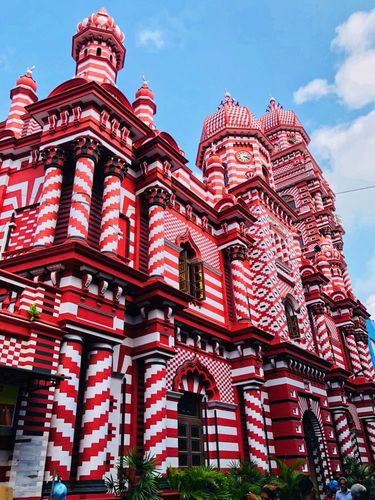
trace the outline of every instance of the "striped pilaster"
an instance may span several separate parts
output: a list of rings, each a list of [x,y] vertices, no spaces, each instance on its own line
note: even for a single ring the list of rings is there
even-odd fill
[[[372,460],[375,464],[375,420],[365,420],[365,429],[367,434],[368,440],[370,444],[372,457]]]
[[[338,410],[333,410],[333,414],[335,427],[342,458],[349,456],[355,456],[354,449],[350,433],[349,425],[347,417],[345,410],[337,409]]]
[[[81,239],[86,240],[88,235],[89,219],[91,203],[92,190],[94,170],[98,157],[99,151],[99,145],[97,141],[88,137],[81,137],[75,140],[75,147],[76,167],[73,188],[68,230],[68,238]]]
[[[316,304],[310,308],[315,317],[315,322],[319,348],[324,359],[328,360],[332,360],[333,356],[329,333],[327,328],[325,316],[325,306],[322,304]]]
[[[65,481],[69,480],[70,476],[74,436],[76,421],[79,384],[82,350],[82,338],[76,335],[65,335],[61,346],[59,362],[57,373],[65,377],[60,383],[55,392],[54,402],[52,415],[46,459],[45,476],[45,480],[48,481],[55,471]]]
[[[43,156],[45,172],[45,176],[39,209],[38,217],[34,237],[34,247],[46,247],[53,244],[61,195],[63,176],[62,170],[64,165],[65,157],[65,153],[63,149],[58,147],[51,147],[43,151]]]
[[[111,157],[106,163],[104,171],[104,185],[102,211],[100,240],[99,245],[101,252],[117,255],[118,251],[118,234],[121,198],[121,183],[124,178],[126,168],[124,160],[117,157]]]
[[[155,457],[158,464],[162,471],[166,470],[167,450],[167,416],[166,383],[166,364],[165,360],[157,358],[153,358],[145,361],[144,388],[144,451],[150,453]]]
[[[346,339],[346,343],[349,351],[350,359],[352,363],[353,369],[355,373],[360,372],[362,372],[362,366],[359,355],[356,340],[354,334],[352,333],[352,329],[347,329]],[[361,374],[363,373],[358,373]]]
[[[268,457],[264,422],[260,387],[256,386],[248,386],[243,388],[245,406],[246,422],[248,437],[250,459],[257,463],[259,469],[265,473],[269,471]]]
[[[357,345],[359,357],[364,371],[365,376],[369,378],[374,378],[375,374],[368,345],[367,340],[367,336],[363,337],[365,338],[357,337]]]
[[[236,316],[237,321],[245,320],[249,320],[249,308],[247,291],[246,282],[243,270],[244,266],[244,261],[246,257],[246,247],[242,245],[233,245],[228,247],[227,251],[231,267],[232,283],[235,306]]]
[[[159,276],[164,277],[165,265],[164,232],[164,211],[170,195],[168,191],[159,187],[147,189],[146,196],[149,208],[149,249],[148,272],[150,276]]]
[[[88,356],[88,364],[85,383],[85,392],[84,394],[81,439],[79,449],[79,463],[77,473],[77,480],[102,480],[104,475],[107,471],[107,465],[106,463],[107,455],[108,426],[110,403],[110,383],[112,371],[112,349],[110,345],[104,344],[94,344]]]
[[[348,294],[353,294],[353,291],[349,274],[348,269],[346,265],[344,265],[343,272],[342,274],[343,278],[344,285]]]

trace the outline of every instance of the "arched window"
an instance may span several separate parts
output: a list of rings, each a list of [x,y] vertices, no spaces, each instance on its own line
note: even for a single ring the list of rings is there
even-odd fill
[[[298,323],[298,318],[297,313],[294,306],[290,300],[286,299],[285,299],[284,303],[286,319],[287,319],[287,324],[290,338],[295,339],[300,337],[300,333]]]
[[[293,196],[289,195],[285,195],[281,197],[289,206],[289,207],[293,209],[293,210],[296,209],[296,204]]]
[[[88,55],[88,51],[87,47],[84,51],[84,56],[87,56]]]
[[[179,256],[179,289],[189,294],[197,300],[201,300],[205,299],[204,273],[203,262],[196,258],[196,253],[188,241],[181,244],[182,249]]]
[[[97,56],[101,56],[102,50],[101,48],[97,48],[96,53]]]
[[[269,182],[269,177],[267,168],[264,166],[262,166],[262,174],[266,182]]]

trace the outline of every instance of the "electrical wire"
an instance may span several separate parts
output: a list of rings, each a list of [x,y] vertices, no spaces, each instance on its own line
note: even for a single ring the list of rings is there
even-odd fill
[[[371,189],[375,188],[375,185],[370,185],[372,186],[368,186],[360,188],[353,189],[339,192],[335,193],[336,195],[350,193],[364,190]]]

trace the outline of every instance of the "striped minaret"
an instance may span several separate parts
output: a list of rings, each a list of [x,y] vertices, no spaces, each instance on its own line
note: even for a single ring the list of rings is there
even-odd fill
[[[333,414],[336,433],[342,457],[353,456],[355,455],[352,440],[351,438],[349,425],[345,409],[334,409]]]
[[[74,179],[68,228],[68,238],[87,240],[88,233],[92,191],[94,170],[99,154],[99,143],[95,140],[89,137],[81,137],[76,139],[74,143],[76,163],[75,175]]]
[[[348,348],[349,354],[353,369],[354,373],[362,372],[362,366],[359,355],[353,327],[349,326],[343,329],[345,334],[346,340],[346,344]],[[359,374],[362,375],[362,373]]]
[[[365,429],[367,434],[368,440],[370,444],[373,462],[375,463],[375,419],[367,419],[364,421],[365,425]]]
[[[204,173],[207,179],[207,186],[214,191],[214,197],[215,201],[219,201],[222,197],[225,189],[225,178],[224,176],[225,170],[221,160],[219,156],[215,154],[211,154],[206,161],[205,169]]]
[[[102,480],[107,470],[107,451],[108,429],[110,402],[110,385],[112,370],[112,347],[107,344],[94,344],[88,356],[83,407],[81,434],[81,439],[79,449],[79,457],[77,473],[77,480]]]
[[[243,388],[244,400],[245,404],[246,422],[248,437],[250,459],[257,463],[259,469],[264,473],[268,472],[269,468],[268,455],[266,442],[265,427],[262,405],[260,387],[257,385],[250,385]]]
[[[165,471],[165,463],[167,459],[167,413],[166,390],[166,361],[161,358],[151,358],[145,362],[144,385],[144,450],[146,454],[148,452],[155,457],[157,462],[162,471]]]
[[[45,481],[49,481],[55,471],[65,482],[69,480],[70,476],[74,436],[76,424],[78,394],[82,349],[82,338],[77,335],[68,334],[64,338],[61,345],[59,363],[57,371],[59,375],[66,377],[61,381],[56,389],[50,429],[48,446],[46,458]]]
[[[232,283],[235,307],[237,321],[245,320],[249,320],[249,307],[246,283],[243,270],[244,262],[246,258],[246,247],[242,245],[236,244],[227,248],[227,252],[230,263],[231,269]]]
[[[63,170],[65,159],[65,153],[63,149],[59,147],[51,147],[46,149],[42,153],[44,163],[45,175],[38,216],[34,238],[34,247],[46,247],[52,245],[54,240],[60,201],[63,176]]]
[[[32,77],[32,69],[28,69],[25,75],[21,76],[16,82],[16,87],[13,88],[10,95],[11,99],[11,104],[8,116],[5,123],[5,129],[13,132],[16,137],[20,137],[21,136],[24,124],[22,117],[25,113],[25,107],[30,104],[36,102],[38,99],[36,93],[37,87],[36,83]]]
[[[125,37],[112,17],[110,17],[105,8],[101,8],[98,12],[92,14],[77,25],[77,32],[73,38],[73,44],[72,55],[76,63],[76,76],[101,83],[106,83],[115,84],[117,77],[117,72],[123,68],[126,50],[123,44]]]
[[[143,84],[137,91],[135,96],[136,98],[133,104],[133,108],[136,115],[145,123],[152,128],[155,128],[153,122],[154,116],[156,113],[156,106],[154,100],[154,94],[148,86],[148,81],[144,80]]]
[[[315,321],[318,344],[321,353],[324,359],[332,361],[333,359],[333,355],[331,343],[329,334],[326,323],[325,314],[325,305],[321,303],[315,304],[309,308],[315,317]]]
[[[148,263],[148,272],[150,276],[164,277],[165,261],[164,236],[164,211],[170,196],[170,194],[166,189],[159,187],[152,187],[146,191],[146,198],[149,208],[149,237],[148,246],[149,250]]]
[[[124,160],[118,157],[111,157],[106,162],[104,169],[104,184],[103,199],[101,221],[101,230],[99,246],[101,252],[110,254],[117,255],[118,251],[118,237],[121,196],[121,184],[126,172],[127,168]]]

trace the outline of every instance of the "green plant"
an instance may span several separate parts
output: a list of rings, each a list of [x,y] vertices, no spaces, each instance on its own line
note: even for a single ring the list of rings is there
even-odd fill
[[[114,493],[118,498],[133,500],[161,500],[159,485],[159,479],[160,475],[157,471],[155,458],[148,454],[141,456],[132,448],[126,455],[119,458],[116,464],[116,478],[111,475],[105,477],[105,485],[109,493]]]
[[[200,466],[183,469],[177,469],[169,468],[167,472],[168,481],[171,487],[179,492],[181,500],[234,500],[230,492],[230,484],[227,475],[211,467]]]
[[[35,319],[39,318],[40,314],[40,312],[37,308],[36,304],[31,304],[28,311],[30,321],[34,321]]]
[[[369,498],[375,498],[375,465],[361,465],[353,456],[349,456],[344,458],[343,463],[344,474],[350,486],[356,483],[360,483],[366,487]]]
[[[241,461],[232,463],[227,475],[229,488],[232,498],[237,500],[244,499],[249,492],[260,495],[262,485],[266,482],[266,477],[259,470],[255,462],[249,461]]]
[[[306,476],[296,469],[305,463],[305,460],[299,459],[295,461],[289,465],[277,458],[274,458],[278,466],[279,472],[273,482],[276,484],[279,489],[279,496],[280,500],[292,500],[290,499],[300,498],[299,483],[302,478]]]

